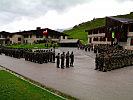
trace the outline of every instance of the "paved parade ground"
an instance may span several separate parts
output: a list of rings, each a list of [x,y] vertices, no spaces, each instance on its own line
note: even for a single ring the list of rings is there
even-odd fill
[[[45,64],[47,63],[39,64],[27,61],[26,62],[23,58],[19,59],[3,55],[0,55],[0,65],[1,65],[7,68],[25,76],[42,84],[66,94],[70,95],[83,100],[133,100],[133,94],[132,96],[133,90],[133,66],[123,68],[114,70],[110,72],[102,72],[95,70],[94,71],[95,65],[95,54],[92,52],[86,52],[81,50],[77,50],[77,48],[58,48],[60,49],[56,49],[56,53],[66,51],[64,52],[70,51],[74,51],[75,57],[74,67],[62,69],[58,68],[56,68],[56,63],[51,63]]]

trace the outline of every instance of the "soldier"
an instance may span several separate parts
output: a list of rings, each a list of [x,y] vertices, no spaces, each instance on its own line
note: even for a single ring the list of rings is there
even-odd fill
[[[74,56],[73,51],[70,55],[70,66],[73,67],[75,66],[73,66],[74,60]]]
[[[66,55],[66,68],[69,68],[69,56],[70,58],[69,54],[69,50]]]
[[[61,53],[61,69],[64,69],[64,63],[65,57],[65,53],[64,51],[62,55]]]
[[[87,53],[87,47],[86,45],[85,50]]]
[[[53,58],[52,54],[53,54],[51,50],[49,53],[49,59],[51,63],[52,61],[52,56]]]
[[[90,51],[90,44],[88,47],[88,51]]]
[[[97,53],[96,55],[95,62],[96,66],[95,70],[99,69],[98,68],[99,63],[98,65],[99,58],[99,55]]]
[[[60,53],[58,53],[57,57],[56,55],[57,61],[57,68],[61,68],[59,67],[60,63]]]
[[[53,60],[53,63],[55,63],[55,51],[53,51],[52,54],[53,58],[52,56]]]

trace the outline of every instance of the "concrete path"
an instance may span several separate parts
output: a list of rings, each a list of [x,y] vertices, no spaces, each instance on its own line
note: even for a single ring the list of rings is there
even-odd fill
[[[66,51],[64,52],[70,51],[74,51],[75,53],[75,60],[74,67],[69,68],[65,69],[57,69],[56,67],[56,63],[40,64],[35,63],[27,61],[23,59],[18,59],[9,57],[4,55],[0,55],[0,65],[1,65],[21,74],[29,78],[39,82],[47,86],[60,91],[83,100],[133,100],[133,94],[132,96],[133,90],[133,66],[120,69],[114,70],[110,72],[102,72],[94,70],[95,66],[94,57],[94,53],[90,52],[89,55],[87,52],[80,50],[75,49],[77,48],[61,48],[56,50],[56,52],[61,52]]]

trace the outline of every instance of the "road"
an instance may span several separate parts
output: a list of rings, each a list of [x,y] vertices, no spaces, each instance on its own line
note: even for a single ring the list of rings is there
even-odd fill
[[[73,96],[82,100],[133,100],[133,94],[132,96],[133,90],[133,66],[123,68],[111,71],[112,72],[102,72],[95,70],[94,71],[95,66],[95,62],[94,57],[95,59],[95,54],[92,52],[87,52],[80,50],[75,49],[77,48],[58,48],[60,49],[56,49],[56,53],[65,51],[66,53],[69,49],[70,52],[73,51],[75,55],[75,58],[74,67],[64,69],[56,68],[56,63],[40,64],[35,63],[27,61],[26,62],[23,58],[19,59],[10,57],[4,55],[0,55],[0,65],[1,65],[10,69],[27,77],[47,86],[54,89],[66,94]]]

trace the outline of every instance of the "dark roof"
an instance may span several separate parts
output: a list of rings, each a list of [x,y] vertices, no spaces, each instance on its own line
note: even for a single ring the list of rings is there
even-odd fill
[[[12,34],[10,32],[2,31],[1,30],[0,34]]]
[[[122,18],[112,17],[107,17],[118,21],[119,21],[126,24],[131,23],[133,23],[133,19],[126,18]]]
[[[99,29],[105,28],[105,26],[101,27],[95,28],[94,29],[86,30],[84,31],[86,32]]]
[[[46,29],[39,29],[33,30],[23,31],[11,33],[10,34],[43,34],[43,30],[44,31],[47,29],[48,31],[47,35],[48,34],[56,35],[63,36],[68,36],[68,35],[54,30],[48,28],[44,28]],[[8,34],[10,33],[8,32],[2,31],[4,32],[0,32],[2,34]]]
[[[78,43],[79,39],[63,39],[65,40],[62,40],[58,43]]]

